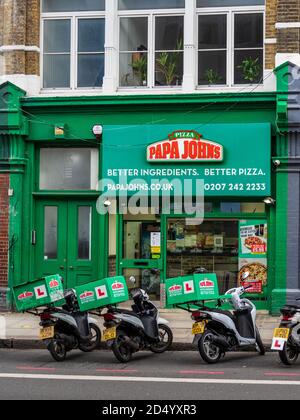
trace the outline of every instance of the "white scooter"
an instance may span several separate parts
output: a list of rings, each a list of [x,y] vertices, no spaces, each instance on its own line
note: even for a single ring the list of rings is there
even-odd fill
[[[192,312],[192,318],[196,323],[192,329],[196,331],[195,340],[198,344],[198,349],[203,360],[209,364],[217,363],[226,352],[234,351],[243,349],[254,346],[261,356],[265,355],[265,349],[258,329],[256,325],[256,315],[257,311],[255,305],[249,300],[241,297],[250,287],[241,287],[232,289],[227,292],[228,300],[232,305],[234,309],[234,313],[220,309],[211,309],[203,306],[200,311]],[[245,273],[242,279],[246,280],[249,277],[250,273]]]

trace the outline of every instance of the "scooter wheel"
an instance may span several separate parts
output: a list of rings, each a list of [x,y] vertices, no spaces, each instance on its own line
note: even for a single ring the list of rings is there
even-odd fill
[[[161,324],[159,326],[159,333],[160,339],[159,343],[150,345],[150,350],[154,353],[160,354],[166,352],[171,346],[173,342],[173,335],[172,331],[167,325]]]
[[[297,350],[293,349],[290,345],[288,341],[285,345],[283,350],[279,352],[279,356],[281,361],[284,365],[289,366],[293,365],[297,362],[299,354]]]
[[[82,352],[91,352],[97,349],[99,346],[101,342],[101,331],[99,327],[95,324],[91,323],[93,324],[90,324],[90,331],[92,338],[91,338],[89,343],[85,344],[79,344],[78,347]]]
[[[207,330],[201,337],[199,341],[198,342],[198,347],[200,355],[205,362],[209,364],[214,364],[218,363],[222,355],[222,352],[220,348],[214,344],[212,344],[212,340],[214,336],[214,335],[211,331]]]
[[[54,360],[58,362],[62,362],[65,361],[67,353],[66,346],[62,343],[56,338],[54,338],[49,344],[47,348]]]
[[[117,333],[117,337],[114,342],[112,346],[112,350],[115,356],[119,362],[123,363],[127,363],[131,361],[132,357],[132,351],[128,345],[126,344],[124,338],[128,335],[123,331],[118,329]]]
[[[257,327],[256,329],[256,341],[257,339],[256,343],[258,348],[259,353],[261,356],[265,356],[266,352],[265,348],[262,341],[260,333]]]

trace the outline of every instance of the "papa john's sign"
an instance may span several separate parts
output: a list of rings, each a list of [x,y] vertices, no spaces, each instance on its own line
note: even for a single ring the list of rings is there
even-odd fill
[[[155,163],[166,162],[213,162],[222,162],[224,158],[224,149],[222,145],[202,138],[202,135],[194,131],[183,130],[179,131],[176,131],[169,135],[167,140],[154,143],[148,146],[147,151],[147,161]]]

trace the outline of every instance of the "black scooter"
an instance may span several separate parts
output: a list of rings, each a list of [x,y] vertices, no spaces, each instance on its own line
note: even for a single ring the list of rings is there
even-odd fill
[[[103,336],[109,348],[111,348],[117,360],[122,363],[126,363],[130,361],[133,353],[146,349],[150,349],[153,353],[162,353],[168,350],[172,344],[173,340],[173,335],[171,329],[166,325],[169,322],[159,317],[159,312],[157,308],[149,299],[149,297],[143,289],[133,289],[131,293],[134,304],[131,311],[114,307],[109,307],[107,313],[103,315],[105,321],[104,326],[106,329]],[[135,278],[131,276],[130,280],[133,284],[136,282]]]
[[[60,362],[64,361],[68,352],[74,349],[78,349],[84,352],[90,352],[96,349],[101,342],[101,332],[95,320],[91,318],[87,312],[80,312],[77,297],[74,290],[65,290],[64,297],[66,302],[62,309],[48,307],[42,312],[38,314],[41,320],[40,324],[41,328],[40,337],[44,342],[55,361]]]

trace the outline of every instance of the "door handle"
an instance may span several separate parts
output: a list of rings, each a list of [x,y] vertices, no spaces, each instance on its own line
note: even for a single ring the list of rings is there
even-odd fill
[[[59,268],[60,270],[64,270],[65,267],[64,266],[60,266]]]
[[[69,267],[70,270],[74,270],[74,267],[72,266]]]

